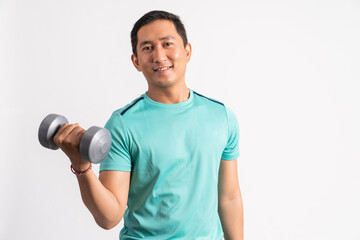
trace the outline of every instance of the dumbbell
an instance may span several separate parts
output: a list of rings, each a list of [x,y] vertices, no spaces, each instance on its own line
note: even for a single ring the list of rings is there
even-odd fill
[[[85,132],[81,139],[79,148],[80,154],[83,159],[92,163],[99,163],[103,161],[106,157],[110,149],[111,143],[111,134],[107,129],[95,126],[92,126]],[[63,124],[68,123],[68,120],[63,116],[56,114],[50,114],[44,118],[40,125],[38,132],[38,138],[41,145],[47,148],[55,150],[59,148],[54,142],[53,138],[56,134]]]

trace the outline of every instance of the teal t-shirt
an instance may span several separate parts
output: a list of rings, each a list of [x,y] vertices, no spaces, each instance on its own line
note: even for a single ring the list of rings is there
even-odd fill
[[[190,89],[190,97],[185,101],[174,104],[159,103],[149,98],[145,93],[124,107],[114,112],[105,126],[112,134],[112,143],[110,151],[106,159],[100,164],[100,171],[108,170],[131,171],[131,176],[127,207],[124,217],[124,226],[120,233],[120,240],[137,239],[153,239],[220,240],[223,236],[220,219],[218,213],[218,174],[221,159],[228,160],[233,160],[239,157],[239,129],[235,114],[222,103],[197,93]]]

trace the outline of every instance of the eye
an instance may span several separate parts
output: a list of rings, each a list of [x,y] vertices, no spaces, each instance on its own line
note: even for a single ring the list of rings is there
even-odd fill
[[[174,43],[170,42],[166,42],[164,45],[164,46],[168,47],[166,46],[170,46]]]
[[[141,50],[145,51],[149,51],[152,50],[152,47],[150,46],[146,46]]]

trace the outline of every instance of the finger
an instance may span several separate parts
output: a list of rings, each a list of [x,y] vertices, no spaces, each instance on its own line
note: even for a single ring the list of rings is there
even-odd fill
[[[55,136],[58,135],[59,135],[65,130],[63,129],[67,129],[66,128],[69,124],[68,123],[64,123],[57,132]]]
[[[73,146],[79,147],[78,146],[80,143],[81,139],[85,132],[85,131],[82,127],[78,126],[75,126],[72,131],[68,134],[65,140],[67,142],[71,143],[72,147]]]
[[[58,140],[59,137],[68,126],[69,125],[68,123],[64,123],[56,133],[53,139],[53,140],[55,143],[55,144],[59,145],[57,144]]]
[[[54,138],[54,142],[58,145],[61,145],[65,140],[71,133],[76,127],[80,127],[74,124],[67,124],[66,126],[62,126],[62,131],[57,133]]]
[[[72,139],[68,139],[72,142],[72,145],[71,145],[73,149],[77,149],[78,151],[80,144],[81,140],[85,132],[85,130],[81,128],[76,128],[72,131],[71,138]]]

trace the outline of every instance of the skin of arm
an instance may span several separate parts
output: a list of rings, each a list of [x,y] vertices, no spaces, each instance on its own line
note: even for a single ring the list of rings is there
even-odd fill
[[[103,171],[99,173],[99,179],[92,170],[83,175],[77,177],[81,193],[82,200],[93,216],[97,224],[104,229],[110,229],[117,225],[121,220],[126,209],[130,182],[130,172],[116,171]],[[79,150],[80,141],[85,131],[79,124],[64,124],[58,131],[54,138],[54,141],[70,159],[73,168],[79,171],[83,171],[89,168],[90,163],[81,158]]]
[[[97,224],[104,229],[110,229],[116,226],[121,220],[126,210],[130,180],[130,172],[116,171],[101,171],[98,179],[92,170],[86,174],[81,176],[77,176],[81,194],[82,200],[93,216]]]
[[[237,169],[237,159],[229,161],[222,159],[220,165],[219,173],[218,192],[218,198],[219,202],[218,207],[218,211],[222,226],[224,234],[225,240],[244,240],[243,227],[243,206],[241,193],[239,185]]]

